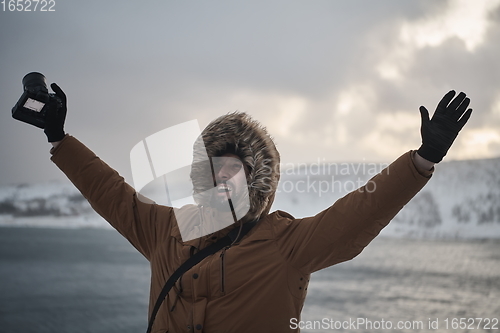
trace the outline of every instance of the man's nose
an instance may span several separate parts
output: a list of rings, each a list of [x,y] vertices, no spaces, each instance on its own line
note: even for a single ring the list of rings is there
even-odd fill
[[[231,178],[232,176],[229,172],[228,168],[226,166],[222,166],[218,172],[218,174],[217,175],[220,180],[227,180]]]

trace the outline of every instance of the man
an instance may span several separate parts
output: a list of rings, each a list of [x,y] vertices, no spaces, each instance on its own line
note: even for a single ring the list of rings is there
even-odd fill
[[[142,197],[113,170],[74,137],[65,134],[66,97],[59,87],[53,83],[52,88],[63,102],[63,108],[48,113],[45,133],[53,146],[51,159],[68,177],[89,201],[92,207],[136,247],[151,263],[150,314],[165,282],[181,264],[193,255],[244,224],[257,221],[254,227],[240,240],[206,258],[183,274],[171,290],[161,306],[151,332],[292,332],[291,319],[300,317],[311,272],[354,258],[428,181],[434,170],[434,164],[440,162],[470,116],[469,100],[462,92],[453,99],[455,92],[451,91],[444,96],[431,120],[425,107],[420,107],[422,144],[418,150],[405,153],[379,174],[371,179],[368,187],[362,187],[340,199],[329,208],[312,217],[297,219],[285,212],[279,211],[269,213],[279,180],[279,154],[271,138],[263,127],[244,113],[233,113],[220,117],[208,125],[202,132],[201,139],[212,162],[221,157],[218,163],[199,163],[202,152],[195,143],[191,176],[198,205],[192,205],[177,213],[173,208],[155,204]],[[177,219],[188,221],[196,220],[198,215],[217,222],[217,214],[236,213],[239,201],[238,194],[244,193],[241,197],[249,197],[242,216],[227,228],[184,242]],[[230,199],[236,201],[229,211],[219,208]],[[241,180],[246,180],[246,190],[241,193]],[[210,177],[199,176],[209,171],[214,173]],[[195,222],[188,230],[195,230],[199,225]]]

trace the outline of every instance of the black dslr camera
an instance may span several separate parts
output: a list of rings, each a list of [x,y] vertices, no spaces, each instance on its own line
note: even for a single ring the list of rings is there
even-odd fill
[[[33,125],[43,129],[45,128],[45,118],[48,110],[52,108],[58,109],[58,108],[62,107],[62,100],[54,94],[48,92],[45,75],[37,72],[33,72],[26,75],[22,80],[24,91],[22,95],[12,110],[12,117],[16,119]]]

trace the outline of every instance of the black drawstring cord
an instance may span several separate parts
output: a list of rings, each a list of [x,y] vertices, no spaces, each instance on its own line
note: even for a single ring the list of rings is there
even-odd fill
[[[238,241],[242,231],[243,225],[242,221],[241,223],[240,221],[240,225],[238,233],[236,237],[232,242],[227,248],[231,247],[232,245]]]

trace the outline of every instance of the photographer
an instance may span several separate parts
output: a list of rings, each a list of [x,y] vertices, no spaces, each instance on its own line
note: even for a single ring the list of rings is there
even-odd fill
[[[234,112],[217,118],[204,129],[201,135],[208,158],[224,157],[219,164],[213,166],[213,179],[198,179],[198,164],[194,163],[191,172],[195,195],[206,191],[207,181],[218,189],[211,200],[219,203],[237,199],[241,180],[247,188],[249,203],[248,212],[234,224],[205,236],[187,241],[183,241],[173,208],[156,204],[141,196],[117,173],[74,137],[65,133],[66,96],[57,85],[52,84],[52,88],[62,104],[47,111],[44,131],[53,146],[51,159],[67,176],[101,216],[102,216],[151,262],[150,317],[166,280],[188,259],[236,230],[238,234],[229,245],[208,256],[182,274],[161,304],[151,332],[291,332],[290,319],[300,317],[311,273],[355,257],[366,247],[404,206],[419,192],[431,177],[435,163],[439,163],[470,116],[469,101],[463,92],[455,96],[454,90],[447,93],[439,103],[432,119],[425,107],[420,107],[422,144],[418,150],[406,152],[370,180],[370,189],[363,187],[348,194],[315,216],[298,219],[283,211],[270,212],[279,179],[279,154],[267,130],[245,113]],[[217,205],[199,201],[186,215],[216,216]],[[252,225],[252,229],[242,231],[244,225]],[[201,153],[195,144],[194,157]]]

